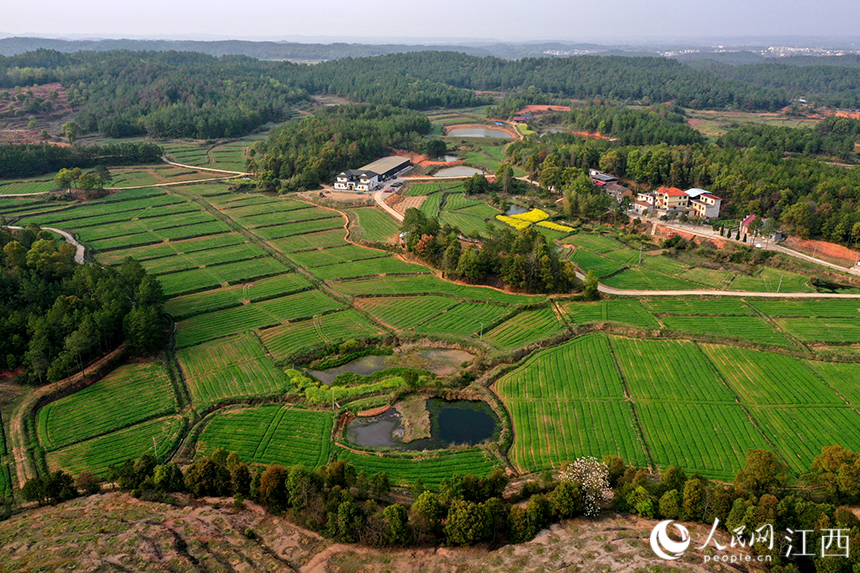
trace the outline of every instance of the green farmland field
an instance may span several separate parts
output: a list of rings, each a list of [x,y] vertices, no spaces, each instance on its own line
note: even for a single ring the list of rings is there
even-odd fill
[[[304,410],[276,404],[265,404],[257,406],[216,413],[207,424],[198,440],[198,455],[205,455],[220,447],[236,452],[245,463],[280,464],[285,466],[302,465],[312,468],[328,463],[332,423],[331,414]]]
[[[290,294],[311,288],[311,283],[302,275],[295,273],[289,273],[273,277],[255,280],[251,283],[240,284],[173,298],[167,301],[164,309],[176,319],[181,319],[196,315],[241,305],[247,300],[255,302]]]
[[[483,476],[488,474],[499,465],[498,460],[482,449],[460,449],[428,453],[422,452],[418,454],[401,453],[382,456],[372,453],[362,454],[337,447],[337,458],[349,462],[359,471],[365,471],[369,476],[384,471],[395,485],[410,486],[419,478],[427,486],[435,489],[444,479],[457,475],[472,475]]]
[[[177,359],[181,367],[195,408],[204,408],[225,399],[264,397],[285,392],[288,382],[283,372],[276,368],[266,355],[258,339],[252,334],[245,334],[182,349],[177,352]]]
[[[324,315],[303,321],[291,322],[287,324],[264,330],[260,334],[263,343],[275,359],[282,359],[301,351],[324,344],[337,344],[347,340],[364,338],[380,334],[383,330],[359,312],[351,309]]]
[[[218,311],[193,316],[178,323],[177,347],[184,347],[257,328],[269,327],[288,321],[307,318],[340,309],[342,304],[318,291],[308,291],[296,294]]]
[[[552,309],[536,309],[522,312],[507,320],[483,335],[484,340],[501,349],[515,349],[523,347],[536,341],[560,335],[565,329],[565,325],[561,322]]]
[[[113,371],[103,379],[80,391],[46,405],[37,412],[37,425],[40,442],[45,449],[50,451],[133,425],[144,420],[173,413],[177,406],[172,386],[164,365],[151,363],[126,364]]]
[[[388,242],[399,233],[399,225],[391,217],[375,208],[370,207],[355,209],[349,212],[354,216],[358,223],[355,229],[356,234],[367,241],[384,243]]]

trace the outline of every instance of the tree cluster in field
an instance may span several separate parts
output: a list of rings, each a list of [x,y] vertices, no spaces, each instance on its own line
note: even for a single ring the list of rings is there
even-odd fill
[[[287,516],[296,523],[337,541],[378,546],[400,546],[442,544],[457,546],[487,543],[496,546],[527,541],[552,522],[581,515],[595,516],[612,498],[607,466],[592,458],[583,458],[568,465],[557,479],[548,473],[542,484],[528,483],[518,492],[505,497],[509,478],[499,468],[487,476],[455,475],[442,481],[435,493],[424,486],[419,477],[409,489],[414,501],[410,507],[392,501],[392,486],[386,473],[368,474],[341,460],[319,468],[248,465],[235,453],[219,448],[210,456],[199,458],[184,471],[175,463],[159,464],[154,456],[148,453],[112,467],[107,474],[108,481],[144,500],[168,501],[170,492],[187,492],[196,497],[233,496],[235,508],[240,510],[246,498],[258,502],[274,514]],[[78,490],[93,493],[100,491],[99,480],[88,471],[75,479],[61,471],[29,480],[22,489],[22,498],[42,504],[55,504],[78,496]]]
[[[91,264],[74,265],[75,245],[56,241],[53,234],[34,225],[18,231],[0,230],[0,243],[4,255],[0,281],[0,317],[0,368],[7,370],[22,368],[20,379],[26,383],[54,382],[81,370],[93,358],[111,350],[124,340],[133,354],[151,354],[161,347],[164,338],[163,297],[160,285],[154,277],[147,274],[138,262],[128,257],[118,269]]]
[[[103,196],[104,187],[112,181],[112,176],[107,168],[102,165],[98,165],[92,173],[85,173],[79,168],[68,169],[62,168],[54,178],[54,182],[57,187],[61,189],[70,189],[75,188],[83,191],[87,199],[94,199]]]
[[[570,102],[567,100],[557,100],[548,95],[537,90],[534,86],[530,86],[527,90],[520,92],[507,93],[502,100],[487,108],[487,117],[491,118],[510,119],[526,106],[531,105],[547,105],[554,104],[567,106]]]
[[[109,165],[113,166],[149,164],[159,162],[164,150],[154,143],[132,142],[115,144],[65,147],[48,144],[0,145],[0,178],[8,179],[34,176],[58,171],[62,169],[89,168],[101,165]]]
[[[267,140],[255,143],[250,150],[249,169],[257,173],[258,185],[263,190],[293,191],[316,188],[321,181],[331,182],[338,173],[349,168],[355,169],[388,153],[390,147],[420,151],[424,146],[423,136],[430,132],[431,126],[426,116],[415,111],[384,105],[357,104],[325,108],[316,114],[287,124],[271,131]]]
[[[785,232],[806,238],[813,237],[849,244],[860,239],[860,171],[831,165],[815,157],[786,157],[780,151],[766,151],[756,147],[738,148],[731,146],[653,146],[631,147],[600,140],[591,140],[567,134],[549,134],[539,139],[514,142],[506,148],[507,158],[512,164],[522,166],[534,180],[543,176],[542,185],[553,185],[558,192],[571,189],[583,169],[594,168],[652,187],[669,186],[684,189],[695,187],[706,189],[723,199],[721,217],[738,218],[751,214],[767,218],[776,218]],[[550,170],[544,173],[543,165],[547,160]]]
[[[761,86],[696,70],[678,61],[656,57],[582,56],[563,58],[527,58],[508,60],[492,57],[479,57],[450,52],[421,52],[408,54],[397,54],[354,60],[358,63],[470,90],[511,91],[525,92],[532,86],[538,91],[555,97],[582,99],[602,97],[625,103],[647,104],[667,102],[696,109],[778,110],[790,102],[785,89]]]
[[[342,460],[313,470],[300,466],[249,466],[236,454],[220,448],[211,455],[197,459],[185,472],[175,463],[159,464],[151,453],[115,466],[108,471],[107,479],[143,500],[168,501],[171,492],[187,492],[196,497],[233,495],[235,508],[240,510],[246,498],[258,502],[274,514],[287,516],[296,523],[341,542],[383,546],[401,546],[435,544],[468,545],[485,542],[492,546],[525,542],[553,521],[579,516],[594,517],[606,508],[643,517],[698,522],[732,533],[740,531],[753,555],[770,556],[772,572],[850,573],[860,567],[860,555],[851,550],[848,557],[822,557],[818,549],[827,529],[844,529],[851,548],[860,545],[860,521],[849,506],[860,501],[860,455],[838,446],[828,446],[814,460],[801,488],[791,487],[789,471],[781,459],[767,450],[748,450],[744,464],[732,483],[714,482],[697,473],[689,476],[679,467],[669,466],[658,477],[625,463],[624,459],[610,454],[602,459],[580,458],[564,466],[558,473],[544,472],[538,481],[527,481],[518,492],[505,496],[509,478],[499,469],[484,477],[468,475],[448,477],[432,492],[418,480],[411,486],[412,506],[392,502],[390,478],[384,473],[367,475]],[[54,504],[102,489],[98,477],[86,471],[75,479],[60,470],[28,481],[20,490],[24,500]],[[807,530],[806,545],[812,555],[785,555],[790,542],[783,534],[788,530]],[[748,541],[757,529],[769,525],[773,527],[773,547]]]
[[[406,249],[422,260],[444,271],[447,276],[464,280],[473,284],[493,283],[499,280],[513,290],[538,293],[555,292],[569,292],[578,284],[575,274],[575,268],[570,261],[560,260],[554,247],[548,243],[545,237],[532,227],[515,232],[509,229],[492,226],[488,227],[481,248],[473,245],[463,248],[459,238],[461,234],[457,228],[440,222],[436,217],[428,217],[418,209],[407,209],[401,229],[406,235]]]

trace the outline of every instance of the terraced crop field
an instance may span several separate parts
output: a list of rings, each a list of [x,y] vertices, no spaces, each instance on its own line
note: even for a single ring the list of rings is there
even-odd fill
[[[752,300],[751,305],[763,313],[775,317],[831,317],[860,319],[860,300],[856,299],[823,299],[819,300],[811,299],[797,299],[775,300]]]
[[[742,300],[734,298],[710,298],[706,299],[696,298],[673,298],[664,297],[642,301],[648,310],[655,314],[664,315],[681,315],[700,316],[705,315],[728,316],[756,316],[755,311]]]
[[[457,305],[457,301],[451,298],[436,296],[423,296],[419,297],[376,297],[357,301],[358,306],[384,324],[399,330],[407,330],[429,320],[440,313]]]
[[[627,268],[627,263],[605,257],[584,249],[576,249],[571,255],[570,260],[576,263],[583,271],[593,270],[599,278],[603,278]]]
[[[710,335],[722,338],[748,341],[763,345],[789,347],[794,346],[787,338],[764,319],[754,316],[666,316],[661,319],[665,326],[670,329],[704,335]]]
[[[346,244],[342,246],[306,251],[297,252],[289,254],[290,259],[303,266],[312,268],[377,258],[391,256],[388,252],[365,248],[350,244]]]
[[[104,476],[111,465],[123,462],[128,459],[134,459],[147,452],[153,452],[155,438],[157,460],[164,460],[178,445],[177,441],[185,424],[185,420],[176,415],[151,420],[107,434],[81,442],[47,453],[46,458],[49,469],[54,470],[61,468],[72,475],[76,475],[86,470],[92,471],[98,475]]]
[[[341,227],[336,229],[320,231],[306,234],[289,236],[277,239],[270,240],[269,243],[283,253],[288,254],[293,252],[340,246],[344,246],[349,244],[344,238],[345,232]]]
[[[177,405],[171,382],[164,365],[159,363],[125,364],[112,372],[103,379],[73,394],[50,403],[40,409],[37,414],[36,422],[39,441],[46,451],[51,451],[134,425],[145,420],[175,412]]]
[[[332,285],[336,290],[345,294],[356,296],[379,295],[379,296],[421,294],[448,294],[470,300],[502,303],[509,304],[533,304],[542,302],[546,300],[546,296],[540,295],[525,295],[508,293],[485,287],[475,287],[451,283],[434,276],[391,277],[387,276],[367,279],[340,282]]]
[[[280,360],[302,351],[325,344],[337,344],[347,340],[363,338],[383,333],[382,329],[359,312],[351,309],[332,313],[302,321],[294,322],[261,331],[260,336],[265,346],[274,358]]]
[[[540,340],[551,338],[564,332],[566,327],[553,310],[549,308],[524,311],[507,320],[484,334],[484,340],[503,350],[518,349]]]
[[[311,283],[302,275],[295,273],[290,273],[268,278],[256,280],[252,283],[244,283],[208,291],[172,298],[165,303],[165,310],[175,319],[179,320],[196,315],[241,305],[246,301],[257,302],[306,290],[312,287]]]
[[[285,393],[287,388],[288,380],[282,371],[276,368],[265,352],[258,339],[253,334],[248,333],[179,350],[176,356],[183,373],[195,408],[204,409],[225,399],[262,397]]]
[[[352,210],[348,212],[359,222],[355,229],[357,236],[367,241],[383,243],[387,243],[397,236],[399,231],[399,225],[391,217],[375,208],[369,207]]]
[[[776,319],[775,322],[789,334],[805,342],[812,343],[855,343],[860,342],[860,318],[813,318],[786,318]]]
[[[304,410],[278,404],[263,405],[220,412],[212,416],[198,439],[197,455],[205,455],[220,447],[236,452],[245,463],[280,464],[286,466],[303,465],[311,469],[328,463],[332,423],[332,417],[328,413]]]
[[[500,465],[498,460],[482,449],[447,450],[436,452],[423,452],[416,454],[404,453],[382,457],[371,453],[364,454],[354,452],[341,448],[336,448],[337,459],[346,461],[354,466],[358,472],[365,471],[369,476],[382,472],[386,473],[393,484],[407,487],[412,485],[419,477],[424,485],[434,489],[445,479],[457,475],[470,475],[484,476]]]
[[[256,328],[265,328],[289,321],[307,318],[340,309],[344,305],[318,291],[314,290],[241,306],[198,315],[181,321],[177,325],[177,347],[181,348],[222,337],[247,331]]]
[[[599,302],[589,303],[571,302],[560,304],[561,308],[573,326],[578,326],[593,322],[615,322],[627,324],[647,329],[657,329],[661,326],[655,319],[638,301],[624,300],[606,300]]]
[[[506,305],[497,305],[485,303],[478,303],[466,302],[441,313],[427,321],[415,327],[416,331],[422,332],[448,334],[464,336],[477,335],[481,336],[484,331],[499,323],[512,313]]]
[[[285,273],[289,270],[285,265],[270,257],[263,257],[250,260],[243,260],[166,274],[158,277],[166,296],[175,296],[213,288],[225,283],[229,284],[243,281],[249,281],[259,278]]]
[[[432,271],[423,266],[404,262],[396,257],[384,256],[361,261],[347,262],[314,268],[312,272],[317,277],[324,280],[332,280],[356,277],[364,277],[383,274],[387,275],[394,274],[427,274]]]

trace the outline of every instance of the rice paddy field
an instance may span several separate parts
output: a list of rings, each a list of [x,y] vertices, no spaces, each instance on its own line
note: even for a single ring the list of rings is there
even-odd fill
[[[500,466],[527,473],[557,468],[578,456],[616,454],[636,465],[657,470],[673,465],[716,479],[731,479],[749,448],[772,449],[799,475],[824,446],[836,443],[860,450],[860,437],[845,429],[860,426],[860,300],[725,298],[714,296],[611,298],[589,303],[564,296],[529,295],[445,281],[432,270],[383,250],[363,247],[355,242],[386,243],[398,234],[399,225],[377,208],[351,207],[343,212],[291,197],[231,193],[222,183],[123,190],[97,200],[50,204],[27,198],[0,200],[0,215],[68,230],[78,236],[98,264],[117,265],[131,255],[161,283],[174,333],[169,363],[128,362],[85,389],[40,406],[32,425],[48,469],[105,473],[110,465],[149,451],[167,460],[191,429],[196,437],[196,457],[225,446],[250,463],[319,466],[339,458],[370,474],[385,471],[396,485],[408,486],[418,478],[431,488],[455,473],[485,474]],[[486,381],[506,409],[514,434],[510,449],[497,455],[484,446],[427,452],[375,452],[346,449],[333,436],[332,397],[336,408],[381,405],[405,389],[398,375],[361,385],[297,387],[290,369],[303,354],[354,340],[396,341],[396,337],[464,348],[494,362],[510,362]],[[813,292],[806,276],[764,267],[751,274],[694,267],[662,254],[643,254],[606,235],[559,230],[551,225],[540,228],[582,269],[593,269],[606,285],[629,289],[715,289],[760,292]],[[427,196],[421,209],[474,235],[499,222],[495,207],[465,194],[461,183],[411,182],[404,191],[408,197]],[[168,143],[168,153],[179,162],[235,170],[243,168],[245,142],[210,145]],[[173,166],[146,166],[117,173],[125,184],[187,179],[197,172]],[[0,495],[12,487],[11,457],[0,432]],[[469,160],[490,165],[503,159],[501,146],[488,146]],[[0,183],[0,188],[40,189],[47,179]]]

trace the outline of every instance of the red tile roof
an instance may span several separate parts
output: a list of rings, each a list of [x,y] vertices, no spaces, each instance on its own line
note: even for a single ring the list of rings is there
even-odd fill
[[[748,216],[744,219],[741,221],[740,225],[744,226],[748,226],[756,217],[754,214]]]
[[[656,193],[662,194],[666,194],[671,197],[683,196],[687,196],[686,192],[683,191],[677,188],[672,187],[672,188],[661,187]]]
[[[699,196],[700,197],[705,197],[710,198],[716,200],[722,201],[722,199],[710,193],[706,193]]]

